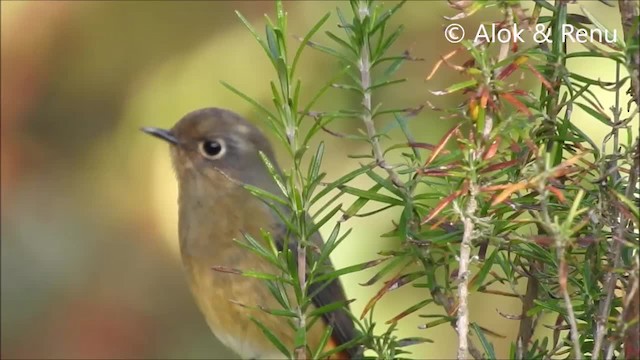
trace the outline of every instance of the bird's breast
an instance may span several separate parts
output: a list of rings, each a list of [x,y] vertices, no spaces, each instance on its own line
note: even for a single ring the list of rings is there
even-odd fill
[[[277,303],[262,280],[213,270],[213,266],[221,266],[231,270],[249,270],[273,274],[277,271],[270,263],[237,244],[234,240],[243,241],[243,234],[248,234],[261,241],[260,229],[270,231],[274,223],[274,219],[266,206],[243,189],[242,191],[220,196],[212,200],[192,201],[188,203],[180,202],[179,230],[183,263],[191,290],[201,311],[213,333],[225,344],[244,358],[283,358],[282,354],[272,345],[257,326],[251,321],[251,317],[265,325],[286,344],[293,344],[293,336],[291,328],[284,318],[271,315],[261,309],[282,309],[281,305]],[[319,340],[322,333],[320,329],[313,332]]]

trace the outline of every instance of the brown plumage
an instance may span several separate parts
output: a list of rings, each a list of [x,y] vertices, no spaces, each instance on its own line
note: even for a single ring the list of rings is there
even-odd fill
[[[284,357],[251,321],[250,316],[264,324],[292,350],[294,332],[284,319],[252,308],[281,309],[262,280],[226,273],[214,272],[211,267],[218,266],[271,273],[277,273],[273,266],[255,254],[239,246],[233,240],[242,240],[245,232],[260,240],[260,229],[269,231],[282,248],[285,228],[274,212],[266,205],[243,188],[243,184],[253,185],[275,194],[280,192],[258,155],[259,150],[269,157],[272,163],[276,164],[270,144],[259,130],[237,114],[219,108],[206,108],[188,114],[170,130],[143,127],[143,131],[167,141],[171,144],[171,155],[179,186],[179,236],[182,259],[192,293],[211,330],[220,340],[243,358],[252,359],[271,359]],[[324,316],[323,321],[317,321],[308,332],[307,341],[312,352],[318,347],[327,324],[333,325],[332,339],[326,348],[331,348],[352,340],[356,335],[353,323],[344,310],[336,310]],[[316,307],[346,300],[341,283],[337,280],[327,284],[313,284],[308,288]],[[338,359],[350,359],[358,349],[353,348],[331,358]],[[312,240],[320,245],[323,239],[315,233]]]

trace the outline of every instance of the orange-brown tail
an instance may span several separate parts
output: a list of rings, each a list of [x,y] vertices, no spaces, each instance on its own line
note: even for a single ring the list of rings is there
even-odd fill
[[[327,360],[350,360],[351,358],[349,354],[345,351],[340,351],[342,352],[336,353],[327,358]],[[336,348],[338,345],[334,339],[330,338],[326,345],[324,350],[325,352],[330,350]]]

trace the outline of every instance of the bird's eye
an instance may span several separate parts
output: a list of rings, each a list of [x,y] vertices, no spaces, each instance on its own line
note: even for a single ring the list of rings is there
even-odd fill
[[[224,154],[226,150],[225,144],[223,140],[219,139],[217,140],[207,140],[200,142],[199,147],[200,152],[204,157],[209,159],[214,160],[221,158]]]

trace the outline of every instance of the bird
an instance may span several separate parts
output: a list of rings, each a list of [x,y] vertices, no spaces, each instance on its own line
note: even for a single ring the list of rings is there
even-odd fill
[[[170,155],[178,186],[178,233],[182,263],[191,292],[211,331],[222,343],[244,359],[283,359],[283,354],[265,335],[251,318],[263,324],[289,349],[293,349],[295,332],[284,317],[276,316],[260,309],[276,309],[281,307],[263,280],[231,273],[214,271],[211,267],[242,269],[277,274],[275,266],[237,243],[247,234],[256,239],[261,239],[261,231],[269,231],[278,246],[278,250],[283,251],[287,229],[283,222],[269,206],[248,191],[245,184],[276,194],[280,191],[261,157],[261,153],[268,158],[277,173],[282,174],[269,141],[257,127],[238,114],[226,109],[211,107],[193,111],[185,115],[170,130],[143,126],[142,131],[167,142],[170,146]],[[318,349],[327,326],[332,326],[331,338],[326,344],[325,351],[347,343],[352,344],[359,334],[346,306],[324,314],[307,329],[308,354]],[[347,303],[344,288],[338,278],[308,285],[308,293],[315,308],[338,302]],[[331,356],[330,359],[354,359],[362,352],[361,347],[348,345],[345,349]],[[309,241],[320,248],[323,243],[321,236],[315,232]],[[297,249],[296,240],[289,239],[289,249],[295,254]],[[334,270],[331,261],[327,260],[325,271]]]

